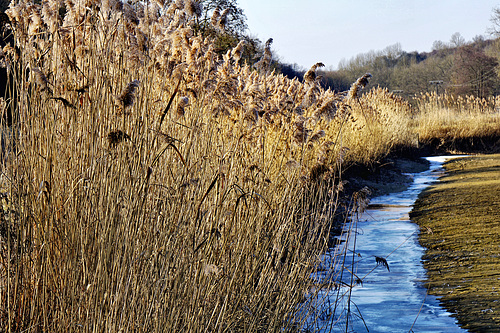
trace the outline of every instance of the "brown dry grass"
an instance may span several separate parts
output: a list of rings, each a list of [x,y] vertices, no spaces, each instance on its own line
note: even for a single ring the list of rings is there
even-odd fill
[[[487,99],[482,99],[471,96],[454,96],[446,94],[440,95],[430,94],[426,94],[419,97],[418,102],[418,113],[415,118],[415,130],[421,142],[425,143],[436,139],[440,140],[444,143],[463,139],[474,138],[494,138],[500,136],[500,113],[498,108],[499,102],[498,98],[491,97]]]
[[[212,51],[212,44],[190,29],[194,18],[176,1],[161,15],[156,4],[144,7],[112,2],[65,2],[66,16],[60,17],[60,1],[33,3],[23,1],[13,4],[8,12],[17,44],[24,51],[15,63],[19,98],[15,124],[4,137],[6,147],[2,172],[4,207],[2,216],[0,314],[1,330],[12,331],[269,331],[296,329],[302,319],[294,314],[313,284],[309,279],[329,239],[329,231],[337,206],[344,127],[355,129],[354,113],[361,108],[348,106],[352,101],[320,88],[316,81],[305,84],[268,72],[264,65],[257,70],[239,64],[236,51],[220,57]]]

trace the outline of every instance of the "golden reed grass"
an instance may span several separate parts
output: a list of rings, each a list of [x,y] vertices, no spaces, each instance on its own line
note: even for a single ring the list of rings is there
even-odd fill
[[[494,138],[500,136],[500,126],[499,97],[478,98],[473,96],[456,96],[448,94],[443,94],[439,95],[427,93],[420,96],[416,99],[419,111],[415,116],[414,126],[421,142],[428,142],[432,140],[440,140],[443,142],[471,138],[481,139]]]
[[[13,2],[7,11],[20,59],[6,58],[16,68],[16,82],[20,97],[10,136],[16,143],[5,149],[2,172],[2,191],[5,203],[2,212],[0,314],[1,330],[10,331],[252,331],[291,330],[301,326],[296,307],[310,290],[309,277],[327,244],[338,195],[338,153],[343,148],[340,134],[354,118],[345,98],[322,89],[317,82],[302,83],[268,72],[272,57],[269,39],[261,60],[255,68],[240,63],[243,43],[222,55],[215,53],[212,41],[196,33],[192,26],[200,19],[198,2],[127,3],[118,1],[71,1]],[[222,34],[227,12],[216,11],[212,20]],[[13,55],[6,46],[4,53]]]

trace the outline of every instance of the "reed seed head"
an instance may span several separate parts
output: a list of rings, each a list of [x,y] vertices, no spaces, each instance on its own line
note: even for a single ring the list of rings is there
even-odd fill
[[[136,89],[139,87],[139,80],[134,80],[130,82],[129,82],[123,92],[116,99],[118,106],[122,107],[124,109],[128,107],[133,105],[135,98]]]
[[[184,116],[185,112],[185,107],[189,105],[189,98],[186,96],[184,96],[180,98],[178,104],[176,111],[177,116],[180,117]]]
[[[365,73],[362,77],[358,78],[356,82],[352,85],[349,91],[348,96],[349,99],[353,99],[358,97],[359,93],[369,82],[369,79],[373,76],[369,73]]]
[[[304,74],[304,82],[309,83],[313,82],[315,81],[317,77],[316,75],[316,71],[318,67],[323,67],[325,66],[323,63],[319,62],[315,64]]]
[[[130,140],[130,136],[124,132],[120,130],[115,131],[109,132],[107,137],[108,141],[110,147],[115,147],[122,142],[126,140]]]
[[[216,27],[221,15],[220,8],[217,6],[214,10],[212,14],[211,20],[210,22],[212,26]]]
[[[47,91],[51,94],[51,91],[48,85],[49,81],[45,74],[37,67],[32,67],[31,71],[33,75],[33,79],[40,91]]]
[[[270,38],[266,41],[265,46],[265,48],[264,53],[261,59],[255,64],[254,63],[254,67],[258,69],[262,72],[267,72],[272,60],[271,44],[272,44],[274,39]]]
[[[232,49],[231,54],[232,57],[236,64],[237,63],[238,63],[242,56],[243,51],[245,43],[242,39],[234,49]]]
[[[217,27],[222,31],[224,31],[227,23],[228,21],[228,15],[231,9],[227,8],[225,9],[224,9],[222,13],[221,13],[217,23]]]
[[[189,14],[187,15],[193,16],[200,17],[202,13],[202,5],[200,2],[193,0],[187,0],[184,7],[185,11]]]

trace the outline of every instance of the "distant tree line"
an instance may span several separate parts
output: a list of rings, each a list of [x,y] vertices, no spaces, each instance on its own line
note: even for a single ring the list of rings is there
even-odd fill
[[[407,52],[402,50],[399,43],[387,47],[381,51],[371,51],[340,62],[337,70],[327,70],[319,73],[323,76],[323,85],[327,88],[337,91],[343,91],[348,90],[351,84],[359,77],[368,72],[373,75],[369,85],[383,87],[407,97],[411,97],[423,92],[446,92],[452,94],[484,97],[500,94],[500,8],[494,10],[492,22],[496,25],[492,31],[494,38],[486,39],[482,36],[476,36],[473,40],[468,42],[458,33],[452,35],[449,43],[441,41],[435,41],[431,52]],[[299,77],[305,70],[291,74]]]
[[[439,41],[434,43],[432,52],[408,52],[402,51],[399,44],[392,45],[379,52],[371,52],[359,55],[348,61],[340,62],[338,71],[330,71],[323,74],[328,86],[336,90],[346,90],[348,84],[366,72],[370,72],[373,76],[370,84],[378,86],[409,96],[424,92],[441,91],[456,94],[464,94],[482,97],[500,93],[500,78],[497,73],[497,69],[500,57],[499,47],[500,43],[498,39],[486,40],[482,37],[476,37],[472,42],[465,42],[459,34],[454,34],[448,44]]]
[[[449,42],[435,41],[431,52],[407,52],[402,50],[399,43],[387,47],[381,51],[371,51],[360,54],[348,60],[341,61],[337,70],[318,71],[323,77],[322,82],[325,87],[337,91],[343,91],[348,90],[351,84],[359,77],[368,72],[373,75],[370,85],[384,87],[408,97],[421,93],[434,91],[462,95],[473,95],[479,97],[484,97],[500,94],[500,7],[493,9],[490,32],[493,38],[487,39],[480,35],[467,42],[458,32],[452,35]],[[294,65],[281,64],[282,73],[288,76],[301,78],[306,69],[301,69]]]
[[[467,43],[459,34],[454,34],[448,43],[436,41],[431,52],[407,52],[402,50],[400,44],[394,44],[380,51],[372,51],[358,55],[349,60],[341,61],[337,70],[331,70],[317,71],[322,77],[322,83],[324,87],[337,91],[346,91],[357,78],[368,72],[373,75],[369,85],[383,87],[408,97],[425,92],[445,92],[453,94],[471,95],[482,97],[500,94],[500,69],[498,65],[500,60],[500,39],[486,39],[480,35],[472,41]],[[280,71],[287,76],[301,78],[305,71],[296,65],[280,64]]]

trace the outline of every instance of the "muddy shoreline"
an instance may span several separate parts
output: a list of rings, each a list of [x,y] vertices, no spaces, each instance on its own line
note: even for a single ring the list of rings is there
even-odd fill
[[[336,209],[336,213],[331,227],[328,245],[331,248],[338,244],[338,238],[342,233],[343,227],[349,216],[352,204],[351,199],[355,193],[367,187],[370,191],[369,198],[372,198],[392,193],[402,192],[408,188],[412,182],[412,178],[406,173],[412,173],[424,171],[429,168],[429,162],[418,156],[413,157],[393,155],[382,160],[379,164],[370,166],[358,165],[353,165],[343,170],[342,179],[344,183],[339,203]]]
[[[350,195],[355,192],[366,186],[373,190],[372,197],[389,193],[402,191],[406,189],[412,180],[404,173],[420,172],[427,169],[429,165],[422,157],[449,155],[462,155],[467,154],[471,155],[484,154],[500,154],[500,137],[494,136],[486,136],[482,137],[474,137],[457,139],[453,138],[444,139],[444,138],[429,140],[425,142],[419,142],[417,147],[394,147],[393,152],[376,164],[372,165],[352,165],[347,167],[343,172],[342,178],[348,181],[348,186],[345,191],[346,195]]]
[[[429,163],[422,157],[436,156],[457,155],[477,155],[500,154],[500,137],[494,136],[486,136],[482,137],[474,137],[457,139],[453,138],[443,139],[443,138],[419,142],[417,147],[395,147],[390,155],[373,165],[353,165],[346,167],[343,171],[342,178],[348,182],[345,191],[346,198],[366,186],[372,190],[372,197],[391,193],[404,191],[408,187],[411,182],[411,178],[405,174],[424,171],[429,167]]]

